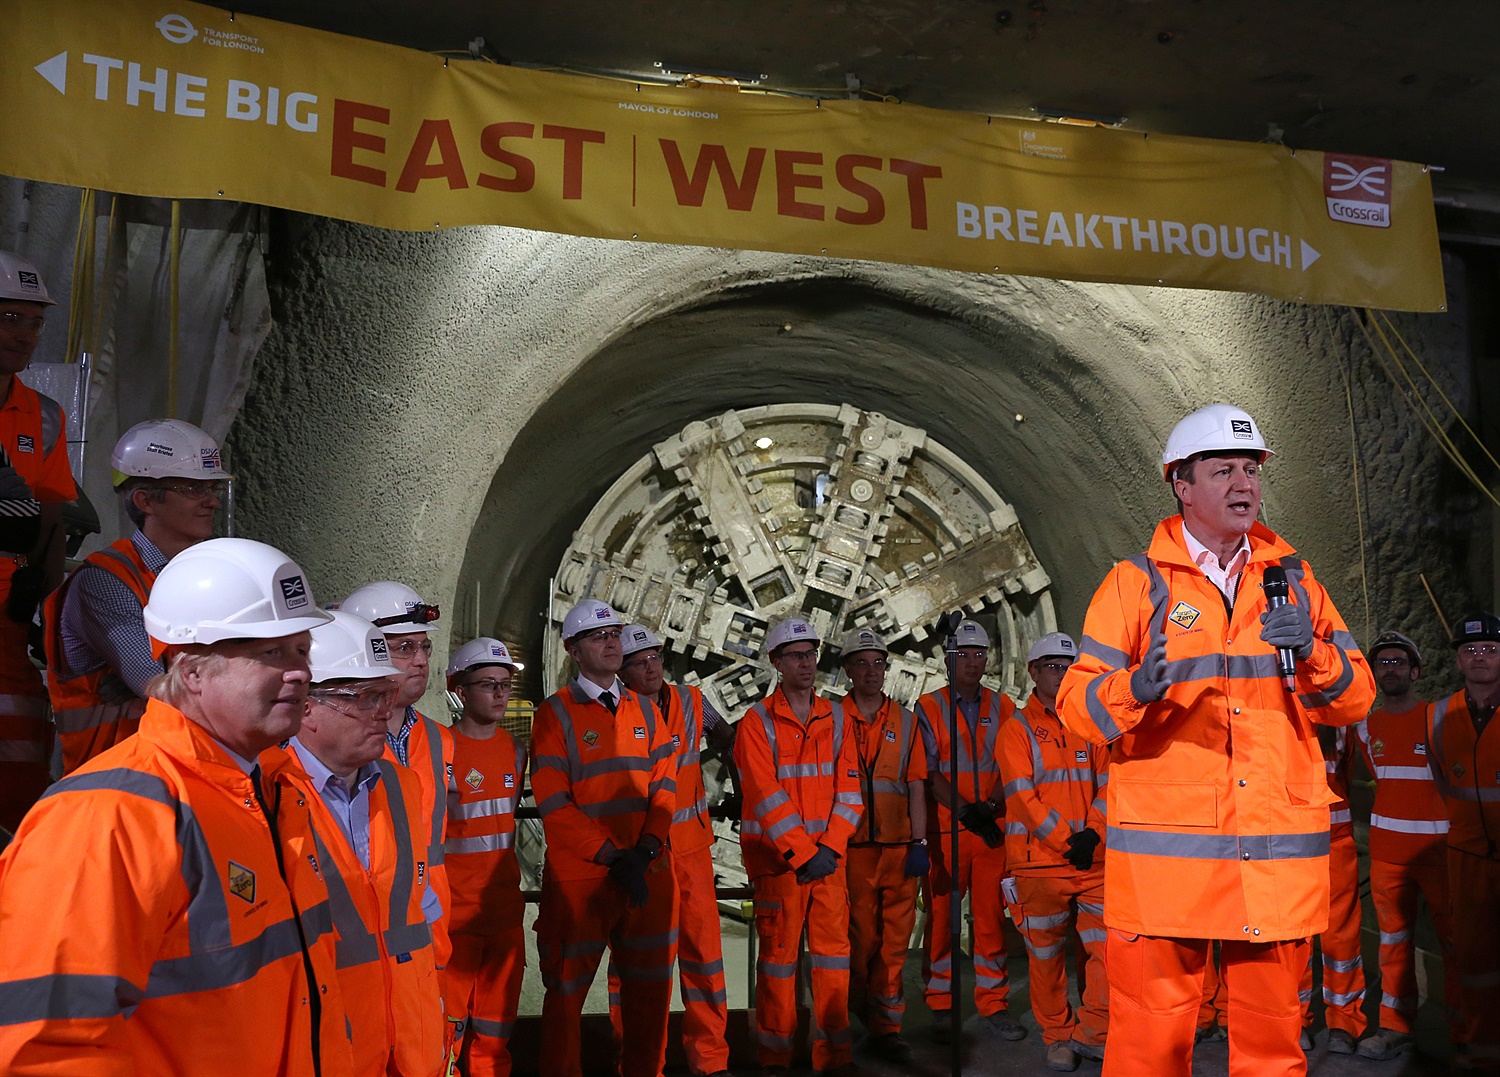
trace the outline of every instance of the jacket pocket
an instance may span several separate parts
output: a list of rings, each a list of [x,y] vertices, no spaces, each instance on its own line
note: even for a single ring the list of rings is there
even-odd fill
[[[1293,806],[1304,807],[1316,807],[1331,806],[1339,800],[1333,793],[1326,779],[1313,782],[1286,782],[1286,788],[1290,802]]]
[[[1212,828],[1218,825],[1217,801],[1219,788],[1216,784],[1200,782],[1136,781],[1113,778],[1111,783],[1114,793],[1112,808],[1117,823],[1124,824]]]

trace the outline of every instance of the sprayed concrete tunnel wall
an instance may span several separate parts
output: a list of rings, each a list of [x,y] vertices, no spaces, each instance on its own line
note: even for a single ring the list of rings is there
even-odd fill
[[[659,439],[728,408],[789,401],[848,402],[930,430],[1013,503],[1034,549],[1053,577],[1059,624],[1076,635],[1092,591],[1113,560],[1142,549],[1154,522],[1173,508],[1157,467],[1163,438],[1185,410],[1222,399],[1248,407],[1279,454],[1267,473],[1265,519],[1292,539],[1330,588],[1358,638],[1367,639],[1351,445],[1359,449],[1372,629],[1398,623],[1436,650],[1439,630],[1414,571],[1450,597],[1473,592],[1462,522],[1482,519],[1477,504],[1442,502],[1442,457],[1372,359],[1349,313],[1232,294],[1082,284],[732,251],[590,240],[489,227],[406,235],[332,221],[292,217],[269,273],[276,322],[230,443],[245,483],[241,533],[281,544],[304,562],[325,601],[370,578],[401,577],[445,605],[444,633],[492,632],[536,655],[550,576],[574,529],[615,478]],[[1398,326],[1460,409],[1470,406],[1462,263],[1449,259],[1450,315],[1397,318]]]

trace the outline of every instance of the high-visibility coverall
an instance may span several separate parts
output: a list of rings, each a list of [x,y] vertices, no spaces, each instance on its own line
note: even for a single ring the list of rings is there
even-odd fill
[[[849,903],[843,858],[862,812],[856,743],[847,728],[843,710],[814,694],[806,723],[795,715],[781,688],[749,710],[738,725],[734,754],[743,784],[742,857],[754,889],[754,908],[759,947],[755,1002],[760,1065],[789,1067],[797,1028],[796,978],[801,935],[806,928],[811,969],[814,1070],[825,1072],[851,1061],[852,1047],[848,1008],[849,960]],[[794,874],[817,853],[820,843],[841,859],[834,873],[805,885]]]
[[[1105,790],[1109,780],[1106,749],[1069,732],[1035,693],[1000,729],[1000,758],[1006,805],[1006,859],[1016,897],[1010,904],[1012,919],[1024,938],[1029,957],[1031,1007],[1047,1044],[1075,1041],[1094,1046],[1104,1045],[1108,1028],[1108,997],[1104,958],[1104,845],[1096,846],[1092,868],[1082,872],[1066,860],[1069,837],[1088,828],[1105,837]],[[1079,936],[1087,954],[1087,973],[1081,994],[1081,1009],[1075,1013],[1069,1002],[1067,978],[1067,932],[1075,917]]]
[[[317,858],[309,798],[295,785],[286,756],[267,752],[259,779],[274,831],[246,773],[202,728],[159,700],[150,700],[138,733],[50,788],[0,859],[0,1073],[98,1077],[149,1074],[312,1074],[318,1057],[324,1077],[352,1072],[351,1048],[339,981],[329,897]]]
[[[445,968],[449,956],[448,923],[451,906],[445,863],[445,843],[447,822],[447,792],[452,783],[454,743],[451,730],[409,706],[405,717],[404,760],[388,735],[384,758],[395,763],[408,766],[415,772],[421,784],[421,817],[428,821],[428,840],[423,852],[423,864],[429,883],[441,901],[443,912],[441,919],[431,925],[434,937],[434,951],[439,971]]]
[[[516,1018],[525,965],[524,910],[520,870],[515,851],[515,809],[524,790],[526,750],[508,731],[497,726],[490,737],[479,740],[454,729],[454,787],[448,791],[446,868],[453,907],[449,919],[451,955],[443,976],[444,1000],[450,1020],[464,1021],[468,1077],[507,1077],[512,1067],[509,1044]]]
[[[905,875],[905,861],[912,839],[909,783],[927,779],[927,761],[914,714],[885,696],[878,714],[868,721],[858,709],[851,692],[841,703],[846,730],[856,745],[864,812],[847,848],[846,873],[850,905],[850,1012],[860,1015],[872,1036],[900,1032],[905,1011],[903,974],[916,911],[917,878]]]
[[[683,1046],[691,1074],[715,1074],[728,1069],[729,1050],[725,1036],[728,1009],[712,849],[715,840],[701,768],[700,743],[703,736],[704,703],[700,688],[687,685],[665,686],[667,728],[675,750],[677,803],[669,836],[679,896],[678,966],[684,1009],[682,1021]],[[611,1016],[618,1040],[624,1038],[620,1010],[620,982],[612,961],[609,970],[609,996]]]
[[[1328,783],[1337,800],[1330,808],[1330,904],[1328,928],[1317,937],[1322,956],[1322,990],[1327,1028],[1344,1030],[1357,1041],[1368,1024],[1364,1014],[1365,980],[1362,953],[1358,855],[1348,797],[1354,742],[1347,729],[1319,731]],[[1299,990],[1304,1028],[1311,1029],[1313,1024],[1311,947],[1308,962]]]
[[[79,573],[92,570],[105,571],[120,581],[144,608],[156,575],[144,561],[134,542],[128,536],[92,554],[44,603],[44,645],[48,668],[47,687],[63,758],[63,774],[67,775],[90,759],[134,734],[146,705],[143,697],[120,698],[128,692],[110,665],[101,659],[96,668],[75,673],[67,663],[63,632],[63,610]],[[104,690],[106,680],[114,681],[112,693]],[[135,629],[144,637],[143,620]]]
[[[1105,913],[1111,1021],[1105,1069],[1107,1074],[1187,1075],[1210,940],[1221,939],[1221,969],[1228,991],[1231,1075],[1304,1074],[1298,989],[1307,961],[1307,939],[1328,927],[1331,793],[1312,724],[1344,725],[1364,717],[1374,697],[1373,676],[1327,593],[1286,541],[1258,523],[1248,533],[1250,552],[1232,606],[1195,564],[1185,547],[1180,516],[1159,523],[1148,552],[1117,563],[1096,592],[1087,615],[1080,655],[1060,686],[1059,715],[1073,732],[1110,747]],[[1307,609],[1315,632],[1310,657],[1298,663],[1294,692],[1281,685],[1274,648],[1260,640],[1264,569],[1275,563],[1286,569],[1293,601]],[[1131,676],[1158,633],[1165,633],[1169,683],[1163,700],[1142,705],[1131,692]]]
[[[368,788],[370,866],[366,867],[312,779],[293,755],[292,780],[312,809],[315,847],[327,889],[336,940],[337,973],[350,1027],[356,1077],[432,1077],[443,1069],[445,1027],[430,930],[421,905],[428,879],[417,871],[418,853],[426,846],[427,821],[417,813],[421,787],[414,773],[384,759],[378,762],[380,778]],[[268,760],[279,748],[263,755]]]
[[[46,719],[47,693],[41,677],[28,655],[29,626],[18,622],[5,613],[14,574],[35,551],[31,544],[46,537],[42,532],[61,523],[41,523],[34,539],[18,518],[5,520],[10,545],[28,545],[26,549],[9,549],[0,544],[0,826],[14,832],[23,816],[48,787],[52,731]],[[66,452],[66,421],[60,405],[12,377],[10,390],[0,407],[0,445],[6,460],[30,486],[34,500],[47,507],[77,499],[77,492]]]
[[[999,755],[999,730],[1015,711],[1015,704],[1007,695],[981,687],[976,723],[965,717],[958,739],[959,771],[956,781],[951,773],[949,732],[954,726],[949,704],[949,691],[946,687],[918,699],[917,713],[927,755],[929,775],[949,780],[960,804],[991,799],[1004,807]],[[1001,882],[1006,874],[1006,851],[1003,845],[990,849],[980,837],[960,827],[957,873],[960,901],[965,892],[970,896],[976,1005],[980,1015],[989,1016],[1007,1010],[1008,979]],[[929,811],[929,847],[933,869],[928,877],[928,914],[924,928],[926,1003],[935,1014],[951,1011],[950,897],[954,868],[950,866],[949,832],[952,820],[948,808],[934,800],[936,811]],[[997,825],[1004,826],[1004,818],[996,816]]]
[[[580,1074],[580,1019],[584,999],[607,947],[623,980],[621,1073],[626,1077],[656,1077],[664,1065],[672,970],[677,948],[677,902],[672,856],[666,845],[676,804],[674,747],[652,701],[620,686],[615,714],[574,682],[548,698],[538,710],[532,730],[532,784],[547,843],[540,913],[535,925],[545,994],[542,1017],[542,1074],[575,1077]],[[615,852],[631,849],[647,834],[663,843],[646,876],[650,896],[642,908],[629,908],[624,891],[608,878],[607,862]]]
[[[1462,690],[1428,708],[1428,765],[1449,812],[1448,859],[1454,954],[1458,975],[1460,1022],[1455,1041],[1466,1044],[1468,1057],[1491,1071],[1500,1072],[1500,722],[1492,715],[1481,729],[1475,727],[1472,702]]]
[[[1378,708],[1355,727],[1355,737],[1376,787],[1368,837],[1372,899],[1379,927],[1381,994],[1379,1021],[1382,1028],[1411,1034],[1419,1002],[1414,956],[1419,893],[1425,901],[1444,957],[1446,1002],[1456,1022],[1458,1007],[1457,963],[1453,960],[1447,857],[1448,812],[1428,765],[1426,703],[1417,703],[1401,714]]]

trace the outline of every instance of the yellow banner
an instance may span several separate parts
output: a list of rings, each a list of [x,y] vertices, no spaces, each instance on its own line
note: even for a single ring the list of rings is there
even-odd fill
[[[1430,311],[1446,309],[1428,170],[1407,162],[1007,119],[859,101],[815,101],[710,90],[654,87],[460,61],[186,3],[145,0],[3,0],[0,173],[159,198],[230,198],[403,230],[494,223],[588,236],[812,254],[1069,279],[1251,291],[1290,300]]]

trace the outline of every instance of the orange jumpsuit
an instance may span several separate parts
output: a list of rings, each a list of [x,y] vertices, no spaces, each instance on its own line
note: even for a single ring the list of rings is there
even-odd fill
[[[421,818],[428,821],[428,841],[423,851],[422,867],[443,908],[443,917],[432,925],[435,955],[439,971],[446,966],[449,954],[448,923],[451,901],[444,862],[445,852],[447,791],[452,784],[454,744],[451,729],[423,715],[413,707],[407,707],[408,717],[416,719],[408,734],[406,764],[416,773],[421,784]],[[402,765],[388,737],[384,759]]]
[[[29,627],[12,619],[6,612],[13,576],[34,550],[0,550],[0,827],[14,832],[24,814],[49,786],[52,730],[47,720],[47,693],[40,674],[28,656]],[[33,498],[45,506],[76,500],[77,494],[66,451],[66,421],[60,405],[12,377],[10,393],[0,405],[0,446],[6,460],[31,487]]]
[[[448,825],[445,864],[453,906],[449,918],[451,954],[444,976],[444,998],[450,1020],[464,1021],[468,1077],[506,1077],[511,1071],[509,1041],[516,1018],[525,965],[524,910],[520,871],[515,851],[515,808],[524,791],[526,749],[505,729],[496,727],[492,736],[480,740],[454,730],[454,787],[448,791]]]
[[[1348,794],[1354,742],[1345,729],[1323,731],[1321,738],[1329,786],[1338,800],[1330,807],[1330,918],[1328,928],[1317,938],[1322,955],[1322,990],[1327,1028],[1344,1030],[1357,1041],[1368,1024],[1363,1009],[1365,997],[1365,977],[1362,958],[1359,867]],[[1305,1029],[1313,1026],[1311,949],[1299,992]]]
[[[420,803],[420,785],[412,771],[382,759],[378,764],[379,779],[368,787],[368,868],[362,861],[309,772],[315,765],[292,755],[291,778],[312,809],[315,848],[327,890],[336,938],[337,973],[351,1032],[356,1077],[433,1077],[443,1068],[445,1027],[430,930],[421,906],[428,880],[416,871],[417,853],[425,844],[426,822],[411,810]],[[279,748],[262,756],[268,760]]]
[[[824,1073],[851,1061],[852,1045],[848,1011],[849,955],[849,903],[844,864],[820,880],[800,884],[795,873],[824,846],[842,859],[862,813],[855,737],[848,736],[843,711],[815,694],[806,723],[795,715],[781,688],[749,710],[739,723],[734,752],[743,786],[742,855],[753,885],[756,928],[760,946],[755,999],[759,1059],[762,1066],[790,1066],[797,1027],[796,981],[801,935],[807,930],[813,998],[813,1068]]]
[[[905,1011],[903,974],[916,911],[917,878],[905,875],[905,860],[912,838],[908,783],[927,779],[927,760],[913,713],[884,697],[879,715],[867,722],[849,694],[841,703],[846,725],[856,743],[864,813],[847,849],[846,872],[850,903],[850,1011],[861,1016],[872,1037],[900,1032]]]
[[[952,779],[949,732],[954,727],[947,688],[922,696],[916,705],[930,774],[950,780],[961,802],[1004,801],[999,758],[999,730],[1015,711],[1014,701],[1002,693],[981,687],[976,725],[965,716],[963,732],[958,736],[959,777]],[[983,1017],[1007,1010],[1008,978],[1001,883],[1006,873],[1005,845],[992,848],[970,831],[960,828],[957,873],[960,899],[968,892],[972,922],[976,1006]],[[925,927],[924,979],[926,1004],[935,1013],[950,1013],[952,1001],[950,907],[953,871],[950,865],[949,837],[951,815],[947,807],[933,800],[929,816],[929,845],[933,867],[928,879],[928,914]],[[995,819],[1003,829],[1004,819]]]
[[[1006,804],[1006,860],[1015,897],[1010,902],[1011,917],[1025,940],[1029,958],[1031,1007],[1047,1044],[1075,1041],[1094,1046],[1104,1045],[1108,1028],[1108,998],[1104,959],[1104,845],[1096,846],[1092,868],[1082,872],[1066,860],[1069,837],[1089,828],[1104,838],[1105,790],[1109,780],[1105,750],[1066,731],[1056,714],[1035,694],[1000,730],[1000,759]],[[1087,954],[1087,973],[1081,993],[1082,1008],[1075,1013],[1068,1000],[1066,957],[1068,926],[1075,918],[1080,939]]]
[[[1312,724],[1344,725],[1364,717],[1374,696],[1373,676],[1326,592],[1285,541],[1258,523],[1248,533],[1250,552],[1232,605],[1196,565],[1186,549],[1180,516],[1160,523],[1147,553],[1118,563],[1097,590],[1087,615],[1080,655],[1060,686],[1059,713],[1070,730],[1110,748],[1105,912],[1111,1024],[1104,1070],[1113,1074],[1187,1075],[1211,940],[1221,939],[1221,971],[1228,993],[1231,1075],[1305,1074],[1298,987],[1307,962],[1307,939],[1328,927],[1331,794]],[[1294,692],[1281,685],[1274,648],[1258,639],[1266,603],[1261,586],[1264,569],[1274,563],[1286,569],[1293,601],[1308,610],[1315,634],[1310,656],[1297,664]],[[1131,677],[1159,632],[1166,636],[1168,687],[1162,700],[1142,705],[1131,692]]]
[[[63,755],[63,775],[69,774],[90,759],[135,733],[146,701],[134,698],[119,703],[101,693],[101,683],[115,671],[107,667],[68,677],[62,631],[63,609],[77,570],[44,602],[44,644],[49,673],[47,685],[55,724]],[[144,608],[156,576],[147,566],[129,536],[88,556],[83,567],[94,566],[112,574],[129,588]]]
[[[150,700],[138,733],[50,788],[0,859],[0,1073],[128,1077],[139,1074],[311,1074],[319,1058],[323,1077],[352,1073],[351,1048],[338,976],[329,896],[316,854],[310,804],[294,783],[287,757],[271,751],[261,764],[262,809],[251,779],[202,728],[159,700]]]
[[[674,749],[665,725],[653,702],[616,684],[617,706],[614,714],[575,682],[549,697],[537,711],[532,730],[532,784],[547,843],[540,913],[535,925],[545,995],[542,1015],[543,1075],[580,1076],[580,1020],[584,999],[607,947],[626,985],[621,1002],[624,1035],[620,1070],[624,1077],[656,1077],[664,1065],[673,962],[677,951],[677,901],[672,856],[666,845],[676,804]],[[647,834],[661,842],[661,852],[645,875],[650,895],[642,908],[629,908],[624,891],[608,878],[607,863],[615,852],[632,848]]]
[[[1378,709],[1355,727],[1356,738],[1376,788],[1368,838],[1372,900],[1379,926],[1381,995],[1379,1027],[1411,1034],[1419,1002],[1414,956],[1418,895],[1425,899],[1444,957],[1446,1002],[1455,1021],[1458,1009],[1457,965],[1452,954],[1452,930],[1447,868],[1448,812],[1428,766],[1426,705],[1418,703],[1401,714]]]
[[[1428,764],[1449,811],[1448,858],[1454,953],[1458,973],[1460,1020],[1456,1041],[1467,1045],[1467,1055],[1488,1072],[1500,1072],[1500,722],[1492,715],[1480,731],[1476,727],[1467,693],[1461,691],[1428,707]]]

